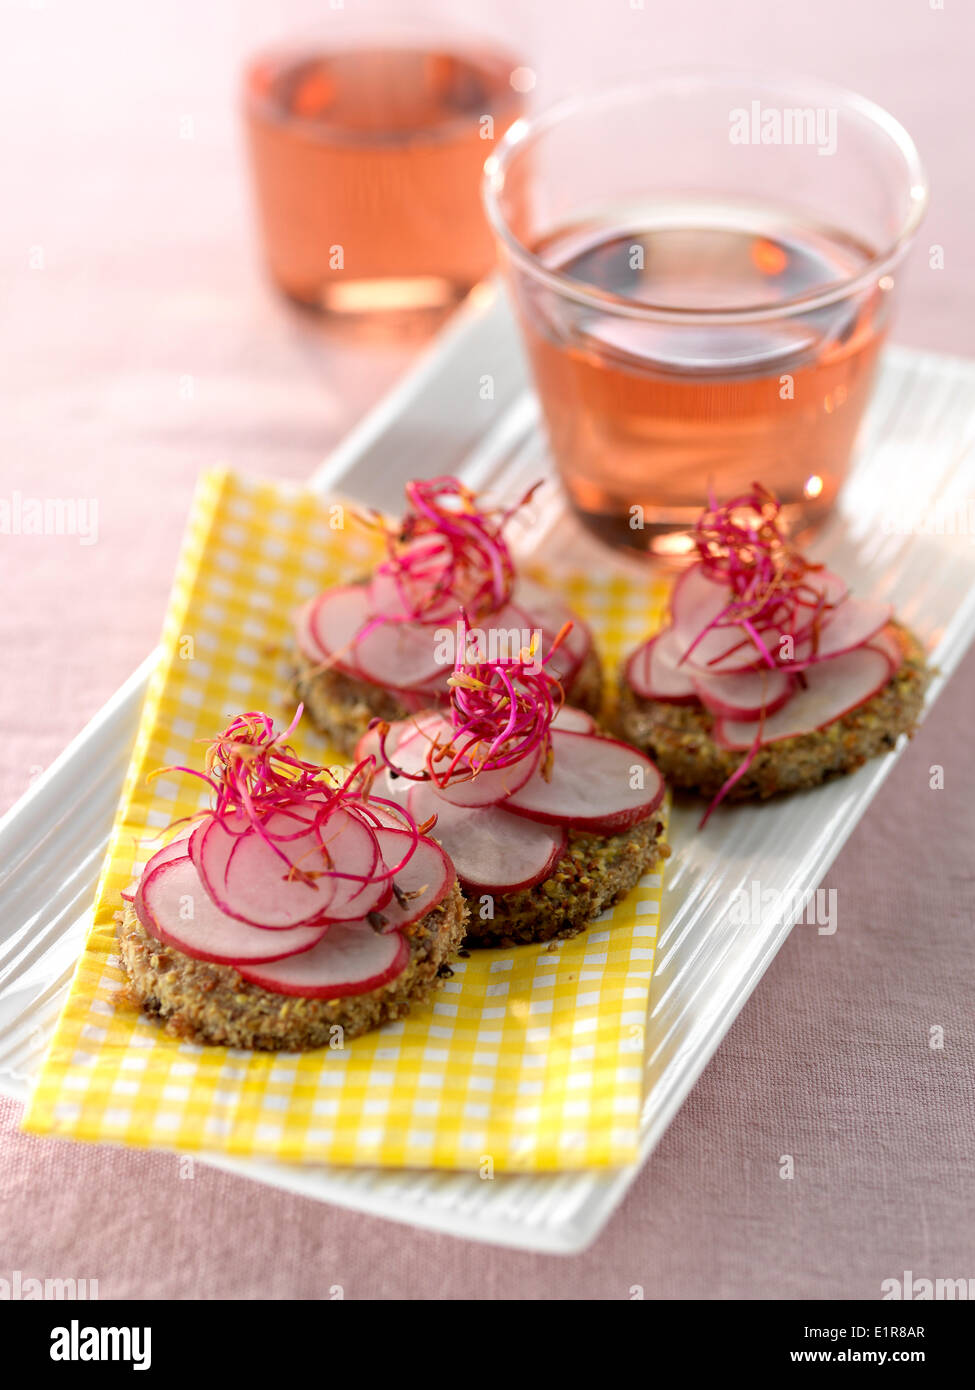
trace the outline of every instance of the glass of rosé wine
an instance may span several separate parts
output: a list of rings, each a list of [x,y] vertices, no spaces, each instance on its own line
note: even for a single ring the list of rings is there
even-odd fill
[[[916,148],[901,124],[870,100],[823,82],[704,70],[663,74],[641,84],[569,101],[511,127],[488,161],[483,194],[530,361],[553,455],[573,507],[589,529],[613,544],[677,560],[688,551],[688,527],[712,488],[720,498],[742,493],[758,478],[778,495],[794,532],[814,522],[830,508],[846,475],[890,319],[901,264],[927,206],[926,180]]]

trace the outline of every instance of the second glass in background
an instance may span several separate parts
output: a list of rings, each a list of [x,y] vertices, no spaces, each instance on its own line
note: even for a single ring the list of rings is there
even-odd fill
[[[533,74],[494,41],[427,24],[408,28],[350,21],[342,13],[324,16],[316,37],[268,50],[251,62],[245,76],[244,107],[259,216],[267,262],[274,281],[290,298],[315,309],[353,315],[443,308],[453,303],[494,267],[494,244],[479,197],[484,161],[520,111]]]

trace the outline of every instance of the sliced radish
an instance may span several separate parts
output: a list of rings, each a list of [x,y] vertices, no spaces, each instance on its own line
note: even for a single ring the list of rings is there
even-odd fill
[[[321,648],[330,656],[346,667],[356,668],[356,637],[372,616],[367,590],[361,585],[348,585],[325,591],[314,600],[308,619],[311,634]]]
[[[513,816],[501,806],[458,807],[444,801],[428,783],[414,785],[410,792],[409,807],[415,819],[422,823],[436,812],[438,821],[430,833],[441,843],[463,885],[473,891],[507,893],[529,888],[549,877],[567,847],[567,833],[564,828]]]
[[[187,828],[162,847],[154,852],[147,862],[136,882],[145,877],[154,869],[162,864],[183,856],[188,853],[188,843],[197,827],[193,826]]]
[[[190,851],[205,887],[222,911],[258,928],[281,929],[309,923],[325,914],[331,907],[341,881],[331,877],[319,877],[311,884],[289,876],[288,866],[281,855],[311,874],[333,867],[322,848],[327,844],[328,856],[337,855],[337,845],[329,839],[327,824],[315,829],[311,823],[321,807],[309,801],[290,813],[276,812],[265,821],[264,830],[271,836],[288,837],[270,845],[244,815],[238,813],[221,821],[214,818],[190,840]],[[343,822],[339,828],[344,838],[341,848],[342,870],[368,879],[375,872],[376,842],[365,826]]]
[[[535,770],[538,754],[534,752],[511,766],[472,773],[463,763],[459,764],[457,778],[446,787],[438,788],[439,794],[448,801],[459,806],[493,805],[503,800],[525,783]],[[413,775],[429,771],[428,757],[434,740],[446,745],[454,735],[453,726],[442,716],[435,713],[420,719],[413,727],[406,726],[401,734],[397,726],[393,726],[386,748],[393,747],[392,758],[402,772]],[[409,790],[410,778],[388,777],[387,784],[395,800],[403,802]],[[434,772],[445,772],[451,762],[449,755],[436,760],[433,765]],[[398,741],[392,746],[392,735],[396,733]]]
[[[439,627],[434,623],[427,624],[409,621],[378,621],[355,640],[354,657],[356,668],[366,679],[390,688],[412,688],[445,679],[454,666],[439,659],[437,653]]]
[[[380,868],[380,848],[375,829],[368,819],[346,808],[340,807],[333,811],[323,823],[320,832],[334,870],[333,889],[325,911],[329,921],[351,920],[368,915],[387,895],[389,884],[377,872]],[[320,858],[313,846],[312,863]],[[305,861],[296,856],[295,860],[303,868]],[[290,846],[284,845],[285,850],[290,853]],[[368,858],[369,868],[363,868]]]
[[[408,617],[423,604],[425,620],[447,620],[459,615],[460,601],[452,592],[445,592],[433,608],[429,606],[430,597],[436,586],[449,573],[452,551],[444,537],[427,535],[411,542],[402,549],[399,557],[411,567],[397,574],[385,564],[373,576],[368,586],[372,611],[377,615],[394,619]]]
[[[132,880],[121,892],[122,899],[135,904],[138,912],[139,888],[151,871],[163,864],[182,857],[188,853],[188,845],[197,827],[185,827],[180,833],[154,853],[147,862],[140,875]]]
[[[827,569],[809,571],[804,577],[803,582],[805,586],[815,591],[816,595],[832,607],[837,605],[848,595],[848,586],[842,577]],[[800,603],[815,607],[816,601],[800,597]]]
[[[666,628],[634,651],[627,664],[625,679],[634,692],[642,698],[681,704],[694,702],[698,698],[689,669],[678,664],[685,648],[673,628]]]
[[[753,640],[741,625],[706,628],[724,611],[732,596],[724,586],[709,578],[699,564],[686,571],[676,583],[671,600],[674,638],[668,639],[667,656],[677,656],[676,669],[693,677],[723,675],[759,668],[760,657]],[[811,596],[800,599],[796,626],[797,643],[792,662],[799,669],[809,660],[835,656],[864,644],[890,620],[891,606],[870,600],[849,599],[844,581],[830,570],[810,571],[804,581],[806,587],[830,606],[819,612],[816,648],[810,634],[817,610],[817,599]],[[768,622],[758,630],[762,641],[773,657],[779,658],[783,638],[790,635],[776,622]],[[652,685],[655,673],[634,660],[631,672],[635,685]]]
[[[513,599],[515,606],[523,611],[530,620],[529,626],[540,627],[546,635],[553,637],[570,621],[573,626],[569,639],[578,654],[591,647],[592,635],[588,627],[563,600],[535,582],[523,579],[517,586]]]
[[[527,783],[534,773],[538,765],[540,751],[537,747],[513,764],[501,768],[478,771],[467,777],[452,781],[446,786],[437,788],[440,798],[455,806],[468,808],[491,806],[503,803]]]
[[[428,757],[434,742],[446,746],[453,737],[453,725],[441,714],[430,712],[415,722],[404,720],[390,728],[386,749],[392,749],[391,756],[398,768],[414,777],[429,770]],[[440,791],[441,795],[459,806],[491,806],[523,785],[534,771],[534,763],[528,759],[514,766],[465,776]],[[388,783],[397,801],[402,801],[409,790],[410,777],[390,777]],[[434,761],[434,771],[445,771],[451,761],[447,755]]]
[[[714,737],[721,746],[736,751],[751,748],[761,728],[762,745],[822,729],[868,701],[884,687],[890,678],[890,662],[885,652],[871,647],[862,647],[811,667],[805,673],[805,688],[799,687],[785,706],[762,722],[718,719],[714,727]]]
[[[896,633],[888,627],[879,632],[873,637],[868,645],[884,652],[889,661],[892,676],[899,670],[904,660],[904,652]]]
[[[694,565],[678,579],[671,597],[673,639],[680,669],[688,674],[722,674],[754,668],[762,659],[749,633],[739,624],[708,628],[725,610],[732,598],[726,586],[707,577],[701,565]],[[775,623],[767,623],[759,632],[766,649],[775,657],[783,633]]]
[[[331,654],[319,643],[313,625],[313,617],[319,595],[300,606],[296,613],[293,622],[298,649],[311,661],[318,664],[328,661]]]
[[[522,580],[517,587],[512,607],[522,615],[520,625],[530,630],[541,629],[545,651],[566,623],[573,624],[559,648],[545,667],[565,683],[570,683],[592,648],[593,640],[591,629],[565,603],[540,586],[529,581]]]
[[[424,836],[417,843],[407,862],[394,875],[394,891],[381,911],[386,921],[383,930],[388,931],[406,926],[424,916],[440,903],[456,880],[454,868],[441,847]],[[376,832],[387,868],[393,869],[401,862],[413,843],[409,832],[388,828]]]
[[[353,758],[356,765],[371,756],[376,759],[378,765],[381,760],[380,737],[378,729],[366,729],[360,737],[355,747]]]
[[[405,773],[418,774],[424,772],[431,741],[439,735],[450,737],[451,727],[440,714],[427,712],[416,721],[404,720],[391,724],[385,742],[386,753]],[[382,777],[377,780],[377,792],[405,806],[410,788],[414,783],[411,777],[402,775],[390,768],[386,768]],[[409,742],[404,754],[400,750]]]
[[[272,932],[248,925],[220,911],[204,887],[189,854],[181,855],[159,864],[143,879],[137,910],[141,923],[153,937],[195,958],[226,964],[272,961],[306,951],[318,943],[329,928],[323,925],[298,927]]]
[[[681,666],[692,676],[729,675],[751,671],[767,664],[749,633],[742,627],[736,626],[711,630],[694,649]],[[778,625],[770,624],[756,631],[765,650],[775,659],[784,649],[781,643],[789,635]]]
[[[554,597],[532,586],[530,602],[512,601],[480,621],[478,628],[487,638],[488,650],[481,653],[481,659],[513,659],[537,637],[536,654],[539,663],[546,655],[557,634],[567,622],[573,625],[554,654],[545,661],[545,669],[566,685],[570,684],[592,645],[592,636],[586,625]],[[477,654],[472,652],[471,660],[477,659]]]
[[[773,670],[766,668],[760,670],[702,676],[694,675],[694,689],[701,703],[714,714],[732,719],[745,720],[757,719],[763,714],[770,715],[786,704],[792,693],[794,678],[780,668]]]
[[[537,633],[536,658],[540,662],[550,641],[542,624],[536,619],[531,619],[525,609],[510,602],[485,617],[472,627],[472,638],[483,633],[482,641],[469,641],[465,655],[469,662],[517,659],[525,648],[530,647]]]
[[[391,724],[385,743],[386,750],[395,761],[398,769],[407,774],[421,774],[427,767],[427,759],[433,743],[447,745],[453,736],[453,726],[441,713],[427,712],[415,720],[404,720]]]
[[[440,686],[432,685],[418,686],[411,689],[397,688],[395,694],[398,701],[411,715],[419,714],[436,706],[446,704],[448,693],[446,676],[450,672],[445,668],[443,675],[437,677],[441,682]]]
[[[415,783],[411,780],[395,774],[388,768],[377,780],[375,789],[378,794],[403,806],[407,806],[409,791]]]
[[[449,734],[449,726],[444,721],[443,716],[430,710],[429,698],[416,717],[392,722],[388,727],[384,745],[387,754],[393,756],[400,743],[421,728],[428,728],[434,731],[439,730]],[[366,730],[357,743],[354,753],[355,763],[371,756],[375,757],[378,767],[383,768],[382,750],[378,728]],[[411,752],[411,762],[420,756],[422,751],[419,746]]]
[[[375,829],[386,828],[402,830],[410,830],[409,824],[405,811],[401,812],[388,805],[371,800],[364,805],[364,809],[362,813],[363,819]]]
[[[201,872],[200,855],[200,849],[204,835],[209,828],[212,818],[208,816],[196,824],[188,840],[186,848],[198,871]]]
[[[865,644],[876,636],[888,623],[892,615],[892,605],[874,600],[848,598],[831,614],[821,627],[815,647],[811,638],[796,645],[795,664],[800,665],[806,661],[832,658]]]
[[[546,782],[540,770],[503,804],[513,814],[581,830],[610,834],[620,833],[653,813],[662,800],[665,785],[654,764],[627,744],[606,738],[554,730],[552,737],[553,754],[550,779]],[[643,784],[634,788],[630,783],[635,779]]]
[[[318,998],[340,998],[365,993],[379,988],[402,973],[409,960],[409,946],[400,932],[377,933],[367,920],[336,924],[312,949],[272,964],[240,968],[240,973],[243,978],[273,993]]]
[[[550,727],[571,732],[586,733],[594,733],[597,728],[596,721],[590,713],[570,705],[562,705],[557,712]]]
[[[676,581],[670,599],[672,625],[682,639],[691,640],[726,609],[730,597],[726,586],[709,578],[700,564],[695,564],[683,572]]]
[[[298,646],[311,661],[330,661],[337,667],[406,696],[422,693],[417,709],[444,698],[446,679],[453,667],[439,658],[437,634],[441,626],[459,618],[460,606],[456,593],[447,595],[419,621],[407,618],[409,610],[392,573],[384,570],[374,574],[368,585],[347,585],[322,593],[298,610],[294,622]],[[569,684],[593,645],[591,632],[560,600],[537,585],[520,585],[526,603],[505,605],[483,621],[492,628],[517,631],[519,651],[523,634],[540,630],[544,650],[567,621],[574,625],[547,666],[553,674]],[[415,543],[418,550],[430,550],[424,574],[407,580],[414,588],[422,577],[424,590],[429,592],[449,555],[443,547],[426,538]]]

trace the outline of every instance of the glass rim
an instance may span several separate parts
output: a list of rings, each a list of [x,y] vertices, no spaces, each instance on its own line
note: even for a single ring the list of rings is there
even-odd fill
[[[897,264],[907,250],[923,218],[928,202],[928,181],[917,147],[904,126],[885,108],[857,92],[834,83],[787,72],[768,73],[718,66],[660,69],[654,77],[611,89],[601,88],[554,103],[534,116],[517,118],[485,161],[481,195],[490,228],[513,261],[530,275],[564,297],[594,308],[643,321],[706,324],[734,324],[789,317],[833,304],[869,287]],[[606,110],[673,89],[713,88],[737,82],[753,85],[756,89],[795,88],[797,104],[807,104],[815,93],[824,98],[818,105],[833,105],[858,115],[886,135],[904,160],[909,209],[895,238],[853,275],[824,287],[764,306],[758,305],[719,310],[646,304],[592,286],[545,265],[535,253],[515,236],[501,210],[500,198],[511,162],[528,144],[582,111]]]
[[[422,55],[436,40],[436,31],[410,27],[402,20],[399,27],[384,32],[385,38],[354,30],[329,41],[310,35],[304,44],[299,36],[261,47],[246,58],[239,76],[238,95],[244,119],[259,118],[271,125],[285,127],[301,141],[325,149],[352,149],[371,152],[397,149],[410,142],[426,147],[443,144],[476,126],[483,113],[501,120],[507,116],[509,106],[524,106],[525,95],[509,84],[481,114],[455,114],[419,131],[408,127],[401,130],[351,128],[334,119],[311,123],[289,113],[284,115],[265,94],[252,90],[253,77],[262,65],[272,63],[281,68],[289,63],[343,54],[415,52]],[[486,57],[511,70],[518,66],[516,57],[499,43],[480,37],[477,32],[464,30],[459,35],[449,34],[445,47],[451,58],[470,60],[475,67]]]

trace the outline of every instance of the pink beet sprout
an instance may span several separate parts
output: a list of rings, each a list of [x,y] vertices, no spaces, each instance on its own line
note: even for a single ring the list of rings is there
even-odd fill
[[[378,724],[382,760],[397,774],[419,781],[429,780],[442,787],[473,778],[484,772],[507,768],[535,756],[545,776],[550,771],[552,751],[551,723],[565,699],[560,681],[545,668],[573,626],[568,622],[554,639],[547,654],[539,661],[535,644],[512,657],[492,661],[480,660],[467,643],[469,627],[465,614],[465,640],[458,653],[453,674],[448,678],[449,706],[445,716],[449,736],[441,729],[431,736],[422,771],[412,772],[396,766],[395,753],[386,752],[385,742],[390,726]]]
[[[388,557],[377,566],[376,576],[389,578],[402,611],[377,614],[381,621],[438,621],[463,609],[474,622],[503,607],[511,598],[515,577],[513,561],[502,531],[509,518],[529,501],[538,483],[510,508],[488,508],[479,503],[477,495],[452,476],[410,481],[405,488],[409,509],[398,526],[391,526],[375,513],[367,520],[382,530]]]
[[[391,801],[371,794],[377,769],[374,757],[365,758],[343,775],[298,757],[289,742],[304,709],[300,705],[288,729],[276,734],[271,716],[256,711],[240,715],[208,744],[203,771],[183,766],[159,769],[149,777],[177,771],[203,780],[211,791],[211,808],[192,819],[218,820],[227,832],[240,838],[255,832],[283,863],[282,881],[300,881],[312,887],[321,878],[355,880],[365,885],[398,874],[414,852],[421,831],[407,811]],[[404,852],[392,866],[377,852],[372,872],[367,875],[345,873],[333,859],[330,843],[341,849],[341,831],[334,835],[330,822],[340,809],[350,813],[375,832],[384,824],[377,808],[393,813],[398,827],[410,833]],[[303,839],[302,864],[288,852],[289,843]],[[309,851],[308,836],[314,837]]]
[[[824,566],[808,561],[790,542],[781,522],[781,502],[761,483],[754,483],[750,492],[719,505],[712,494],[707,507],[695,523],[693,538],[706,576],[727,588],[732,596],[724,609],[698,635],[681,659],[685,661],[711,629],[743,628],[741,641],[708,664],[721,661],[748,644],[754,647],[756,662],[773,669],[779,664],[773,649],[784,635],[792,638],[795,645],[810,638],[814,654],[823,615],[833,607],[806,577]]]
[[[756,663],[774,669],[780,664],[775,651],[784,636],[792,638],[793,653],[801,642],[811,641],[811,656],[804,663],[789,663],[796,673],[814,662],[823,615],[834,608],[822,592],[808,583],[807,575],[824,568],[807,560],[790,542],[781,521],[781,503],[761,483],[753,483],[751,492],[719,505],[712,493],[694,528],[693,537],[704,573],[731,593],[727,606],[697,636],[680,660],[686,660],[711,629],[735,628],[745,630],[740,642],[712,660],[713,665],[750,644],[754,648]],[[753,743],[708,806],[700,824],[702,829],[716,808],[748,772],[760,750],[763,720]]]

